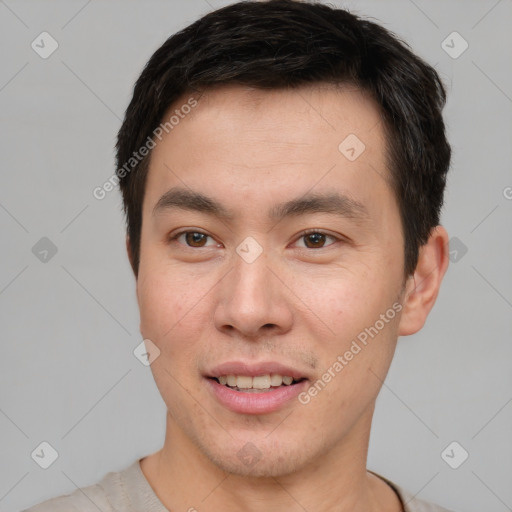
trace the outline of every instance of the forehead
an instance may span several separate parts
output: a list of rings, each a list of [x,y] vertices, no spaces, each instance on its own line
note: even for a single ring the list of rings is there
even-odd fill
[[[181,120],[182,131],[192,126],[208,136],[201,144],[207,143],[228,145],[235,139],[241,143],[245,135],[272,143],[302,146],[306,149],[315,146],[318,150],[333,142],[340,141],[350,133],[366,139],[370,146],[368,149],[382,150],[381,144],[384,140],[380,107],[367,93],[350,84],[320,84],[286,89],[261,90],[246,86],[234,85],[218,86],[194,97],[198,99],[198,106]],[[169,108],[166,118],[182,106],[192,95],[184,95]]]
[[[152,152],[146,186],[144,216],[149,216],[164,192],[177,185],[203,192],[211,192],[216,198],[231,192],[227,200],[246,199],[265,201],[277,193],[282,200],[310,190],[326,192],[341,187],[346,194],[371,201],[370,192],[391,194],[386,167],[386,144],[380,112],[377,104],[365,93],[352,86],[336,87],[327,83],[293,89],[262,90],[236,85],[218,87],[199,95],[185,94],[171,106],[164,117],[163,123],[175,113],[181,113],[179,121],[169,132],[165,133]],[[198,104],[192,109],[181,109],[192,97]],[[241,211],[247,203],[240,200],[238,206]],[[235,203],[232,211],[238,211]]]

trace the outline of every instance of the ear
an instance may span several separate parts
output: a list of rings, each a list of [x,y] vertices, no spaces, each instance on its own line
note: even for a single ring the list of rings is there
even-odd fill
[[[126,236],[126,248],[128,256],[129,261],[133,272],[135,276],[137,278],[134,265],[133,261],[133,257],[130,244],[130,240],[129,236]]]
[[[420,248],[418,262],[414,274],[407,279],[406,288],[402,301],[403,307],[399,325],[399,336],[406,336],[418,332],[423,326],[430,311],[435,303],[441,283],[449,264],[449,236],[444,227],[439,225],[432,229],[428,242]]]
[[[133,261],[133,257],[130,244],[130,240],[129,236],[126,236],[126,248],[129,261],[133,272],[134,272],[136,283],[136,288],[135,292],[140,311],[139,292],[138,294],[139,286],[139,282],[137,274],[135,271],[135,269]],[[139,326],[139,332],[143,333],[142,332],[141,329],[142,325],[142,321],[141,319]]]

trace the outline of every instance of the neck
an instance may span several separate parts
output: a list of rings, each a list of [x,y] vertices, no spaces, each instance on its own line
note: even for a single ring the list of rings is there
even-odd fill
[[[161,450],[143,459],[140,464],[143,473],[160,500],[168,510],[204,510],[232,512],[243,510],[250,512],[259,512],[284,509],[294,511],[314,510],[320,512],[397,512],[402,510],[400,500],[393,490],[381,479],[367,472],[366,465],[371,420],[373,407],[348,434],[333,447],[329,447],[305,466],[285,475],[273,476],[260,476],[242,475],[226,472],[204,455],[168,414],[165,443]]]

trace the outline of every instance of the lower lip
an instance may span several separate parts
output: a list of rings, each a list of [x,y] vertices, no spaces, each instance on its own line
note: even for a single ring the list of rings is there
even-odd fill
[[[261,414],[270,413],[278,410],[295,398],[303,391],[307,388],[308,381],[306,380],[290,385],[272,389],[272,388],[265,392],[240,392],[221,384],[214,379],[210,378],[206,378],[208,385],[220,403],[232,411],[244,414]]]

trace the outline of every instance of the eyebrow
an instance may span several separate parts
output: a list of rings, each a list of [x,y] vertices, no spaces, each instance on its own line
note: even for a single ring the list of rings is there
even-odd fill
[[[273,206],[268,213],[268,217],[273,220],[278,221],[288,217],[316,213],[329,213],[359,221],[370,221],[370,216],[366,207],[360,202],[343,194],[333,192],[329,193],[311,193]],[[203,194],[175,186],[162,195],[153,209],[153,217],[173,209],[180,209],[205,213],[227,221],[232,221],[235,217],[234,212],[226,208],[217,201]]]

